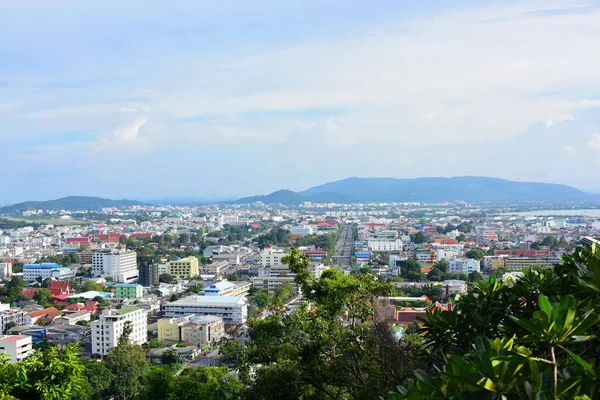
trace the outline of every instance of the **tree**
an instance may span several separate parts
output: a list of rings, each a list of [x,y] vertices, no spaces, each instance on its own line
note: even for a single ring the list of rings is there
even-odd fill
[[[483,280],[484,278],[484,276],[480,273],[476,271],[474,271],[468,274],[468,278],[469,282],[473,282],[479,280]]]
[[[600,397],[600,387],[597,380],[600,370],[597,365],[600,327],[600,318],[596,309],[600,296],[600,249],[593,245],[587,248],[578,248],[572,255],[563,258],[563,262],[552,269],[525,269],[520,280],[498,281],[494,275],[487,282],[479,281],[472,284],[468,292],[455,301],[452,311],[431,310],[422,320],[424,336],[432,352],[433,362],[441,366],[437,370],[415,371],[415,379],[406,387],[389,397],[395,399],[507,398],[522,399],[532,398],[547,399],[590,399]]]
[[[476,260],[481,260],[485,255],[485,251],[479,248],[473,248],[464,253],[465,257]]]
[[[267,290],[263,289],[255,293],[250,297],[250,301],[254,303],[257,307],[261,308],[265,308],[269,303],[271,299],[269,294]]]
[[[82,285],[82,291],[86,292],[89,291],[102,291],[102,286],[94,281],[92,280],[86,280]]]
[[[235,375],[230,374],[227,367],[206,367],[202,366],[197,368],[185,368],[180,375],[176,377],[171,394],[168,398],[175,400],[201,399],[210,400],[230,400],[242,398],[242,395],[245,390],[244,386]]]
[[[220,356],[221,354],[221,361],[226,364],[234,364],[240,360],[244,357],[244,346],[235,340],[230,340],[220,346],[219,351]]]
[[[175,349],[170,348],[164,351],[161,356],[161,364],[169,365],[170,364],[174,364],[179,362],[179,358],[178,354]]]
[[[238,279],[239,279],[237,274],[233,273],[227,275],[227,280],[234,282],[232,281],[238,281]]]
[[[159,366],[150,366],[145,373],[143,381],[144,383],[144,388],[140,397],[144,400],[159,400],[170,399],[175,385],[175,378],[172,371],[168,366],[161,365]]]
[[[296,293],[294,286],[290,283],[286,282],[276,287],[273,297],[273,301],[277,303],[284,303],[294,297]]]
[[[48,289],[40,288],[42,289],[37,289],[35,293],[34,294],[33,298],[38,304],[46,306],[50,301],[51,295],[52,297],[50,290]]]
[[[417,282],[423,279],[424,275],[421,271],[422,265],[417,260],[413,259],[408,259],[403,261],[400,268],[400,275],[407,280]]]
[[[140,381],[147,367],[147,363],[144,349],[140,346],[134,345],[120,341],[118,346],[110,350],[105,359],[107,368],[112,372],[113,378],[109,390],[109,394],[120,400],[132,399],[138,394],[140,387]]]
[[[409,334],[418,333],[420,330],[420,325],[416,322],[412,322],[407,325],[406,333]]]
[[[445,259],[441,259],[433,266],[438,269],[442,272],[444,273],[448,272],[449,264],[449,262]]]
[[[559,242],[559,240],[554,236],[546,236],[543,240],[541,244],[544,246],[547,246],[554,250],[554,249],[558,248]]]
[[[418,232],[410,235],[411,242],[417,244],[421,244],[430,242],[431,240],[429,237],[422,232]]]
[[[170,284],[174,282],[175,281],[175,277],[167,273],[165,273],[159,275],[159,282]]]
[[[105,363],[87,358],[82,358],[81,361],[84,367],[84,383],[80,392],[76,397],[77,400],[100,400],[107,397],[106,395],[113,379],[113,374],[108,368]]]
[[[456,239],[459,243],[461,242],[465,242],[467,240],[466,235],[462,234],[458,234],[460,235],[457,235]]]
[[[463,222],[456,227],[457,230],[465,234],[468,233],[469,233],[473,230],[473,226],[469,223],[467,222]]]
[[[443,280],[443,273],[441,270],[434,266],[431,270],[427,275],[427,279],[431,281],[439,281]]]

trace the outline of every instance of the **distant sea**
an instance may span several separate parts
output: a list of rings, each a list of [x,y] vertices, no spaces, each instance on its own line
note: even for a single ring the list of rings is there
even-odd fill
[[[538,210],[522,212],[513,212],[494,214],[496,216],[508,216],[531,217],[543,217],[550,216],[573,217],[585,217],[600,218],[600,209],[582,209],[576,210],[570,209],[572,210]]]

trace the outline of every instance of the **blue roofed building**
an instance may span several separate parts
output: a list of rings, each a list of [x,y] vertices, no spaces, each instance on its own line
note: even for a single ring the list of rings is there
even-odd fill
[[[23,279],[27,282],[35,282],[39,277],[43,280],[49,278],[59,280],[67,280],[75,277],[76,273],[76,267],[62,267],[56,263],[41,263],[39,264],[24,264],[23,269]]]

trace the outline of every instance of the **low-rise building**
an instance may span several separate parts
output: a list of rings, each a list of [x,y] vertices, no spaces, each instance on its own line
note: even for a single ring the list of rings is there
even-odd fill
[[[24,264],[23,269],[23,279],[27,282],[35,282],[39,277],[43,280],[50,278],[50,279],[63,280],[67,280],[75,277],[76,273],[76,269],[73,267],[62,267],[55,263],[43,263],[39,264]]]
[[[217,282],[205,288],[202,292],[205,296],[248,296],[252,284],[248,282],[239,282],[239,283],[222,280],[224,281]]]
[[[199,263],[198,258],[191,256],[185,258],[173,260],[168,262],[168,273],[178,279],[187,279],[199,275]]]
[[[91,322],[92,348],[92,354],[102,355],[106,355],[110,350],[118,345],[119,338],[122,336],[125,325],[130,323],[132,330],[128,340],[132,343],[140,345],[147,342],[147,315],[146,311],[134,306],[127,306],[120,309],[110,309],[104,310],[99,320]]]
[[[32,343],[32,337],[24,335],[8,335],[6,336],[0,336],[0,355],[7,357],[9,363],[14,364],[29,356],[33,352]]]
[[[0,263],[0,279],[7,279],[11,278],[12,274],[12,263],[8,262],[4,262]]]
[[[114,292],[115,298],[122,299],[132,299],[134,300],[143,297],[143,287],[138,284],[131,284],[119,283],[114,285]]]
[[[165,315],[169,317],[175,317],[193,315],[203,316],[204,315],[211,315],[221,317],[227,324],[238,324],[245,323],[247,319],[247,306],[245,297],[237,296],[204,296],[194,295],[172,302],[166,303],[164,306]]]
[[[25,320],[26,312],[22,310],[11,310],[9,309],[7,310],[0,311],[0,335],[4,334],[8,329],[11,326],[23,325]]]
[[[91,321],[91,316],[90,312],[81,311],[83,312],[68,313],[62,316],[54,318],[53,324],[60,325],[77,325],[78,322],[87,322]]]
[[[473,272],[480,272],[480,262],[481,261],[467,258],[457,258],[455,259],[449,260],[449,272],[453,273],[464,274],[469,274]]]
[[[224,322],[222,318],[210,315],[202,316],[190,315],[190,316],[175,318],[163,318],[158,321],[158,340],[163,341],[172,341],[187,342],[199,346],[220,341],[225,333]]]
[[[62,315],[58,309],[54,307],[50,307],[41,310],[35,311],[29,313],[24,317],[24,321],[25,325],[35,325],[41,323],[42,320],[45,323],[50,323],[56,318]]]
[[[553,268],[557,264],[558,264],[562,261],[558,258],[545,258],[523,257],[507,257],[505,260],[505,268],[509,271],[514,272],[518,272],[524,269],[529,268]]]

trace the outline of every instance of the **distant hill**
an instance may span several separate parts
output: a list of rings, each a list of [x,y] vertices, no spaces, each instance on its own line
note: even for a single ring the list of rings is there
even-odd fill
[[[20,214],[25,211],[38,210],[38,209],[47,210],[55,210],[80,211],[84,210],[93,211],[100,209],[100,208],[115,207],[121,208],[136,205],[144,205],[144,203],[133,200],[114,200],[95,197],[79,196],[70,196],[54,200],[42,201],[28,201],[0,208],[0,214]]]
[[[261,201],[267,204],[273,204],[296,205],[308,201],[319,203],[328,202],[342,203],[363,202],[432,202],[455,201],[461,200],[471,202],[515,202],[536,201],[557,202],[591,200],[597,197],[566,185],[547,183],[519,182],[496,178],[480,177],[468,177],[399,179],[389,178],[350,178],[313,187],[301,192],[295,192],[288,190],[281,190],[268,195],[248,197],[234,201],[238,204],[250,203]]]

